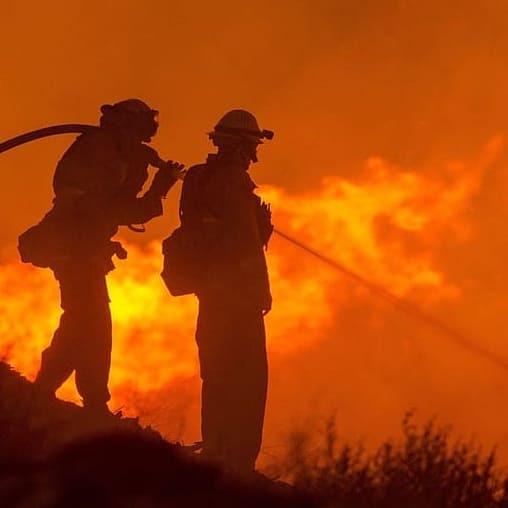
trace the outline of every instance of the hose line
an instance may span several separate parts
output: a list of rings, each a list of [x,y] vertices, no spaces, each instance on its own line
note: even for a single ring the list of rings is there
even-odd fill
[[[275,228],[274,232],[282,238],[308,253],[365,288],[378,297],[386,301],[396,308],[400,311],[420,321],[437,330],[451,341],[463,349],[468,351],[492,363],[508,372],[508,361],[492,352],[480,346],[464,334],[456,330],[440,319],[424,311],[415,304],[388,291],[381,286],[371,282],[366,279],[337,261],[319,252],[298,240]]]
[[[418,320],[439,331],[450,340],[460,347],[487,360],[508,372],[508,361],[490,351],[479,346],[469,338],[434,316],[425,312],[413,303],[388,291],[381,286],[371,282],[339,262],[321,253],[302,242],[275,228],[274,232],[282,238],[308,253],[368,290],[373,294],[389,303],[402,312]],[[39,129],[25,133],[0,143],[0,154],[26,143],[50,136],[70,133],[81,134],[90,131],[98,127],[86,124],[60,124]],[[152,165],[161,167],[166,163],[156,155]]]
[[[25,133],[0,143],[0,154],[21,145],[42,138],[55,135],[71,133],[81,134],[92,130],[96,128],[95,126],[84,124],[62,124],[47,127]]]

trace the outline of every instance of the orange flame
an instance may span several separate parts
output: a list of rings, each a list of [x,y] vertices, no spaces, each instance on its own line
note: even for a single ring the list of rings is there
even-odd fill
[[[450,280],[439,264],[440,244],[445,240],[458,243],[467,241],[473,231],[467,215],[471,201],[480,189],[486,172],[502,147],[502,139],[495,139],[486,146],[481,159],[474,164],[454,163],[415,170],[397,167],[380,158],[369,159],[358,178],[352,180],[336,177],[325,178],[320,187],[303,194],[293,195],[272,186],[260,191],[264,199],[271,202],[277,227],[336,259],[399,296],[408,296],[429,308],[442,301],[460,302],[462,289]],[[143,246],[128,245],[129,257],[108,277],[114,323],[114,345],[110,383],[113,396],[112,407],[124,406],[132,412],[155,411],[156,402],[147,409],[143,400],[150,400],[151,394],[167,390],[186,379],[196,379],[198,372],[196,349],[193,338],[197,307],[194,297],[171,298],[159,277],[162,262],[159,242]],[[341,276],[275,236],[267,252],[274,299],[274,309],[267,317],[268,343],[274,372],[283,361],[315,349],[327,340],[341,310],[347,304],[368,305],[366,290],[345,283]],[[11,364],[32,379],[38,370],[40,352],[48,345],[59,316],[57,286],[49,271],[36,269],[13,261],[0,266],[1,319],[0,352],[4,352]],[[77,400],[72,383],[66,383],[60,392],[61,397]],[[285,407],[271,407],[270,414],[287,411],[292,403],[289,398]],[[197,398],[197,385],[193,385],[184,395]],[[371,319],[364,326],[377,326]],[[311,377],[304,382],[312,385]]]

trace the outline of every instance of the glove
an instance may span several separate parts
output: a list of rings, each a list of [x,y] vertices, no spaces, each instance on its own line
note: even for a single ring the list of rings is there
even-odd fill
[[[128,253],[127,252],[123,247],[120,242],[116,241],[110,241],[109,243],[110,245],[111,255],[116,255],[119,259],[123,260],[127,258]]]
[[[184,165],[177,162],[168,161],[165,166],[159,169],[155,175],[149,191],[150,194],[161,198],[165,197],[170,189],[178,179],[183,178],[184,173],[183,169]]]
[[[268,291],[264,296],[264,297],[261,303],[262,313],[264,315],[268,314],[270,311],[272,307],[272,297],[270,292]]]
[[[270,205],[264,202],[259,202],[257,209],[257,220],[259,233],[262,244],[266,248],[274,228],[273,224],[271,222],[271,210]]]

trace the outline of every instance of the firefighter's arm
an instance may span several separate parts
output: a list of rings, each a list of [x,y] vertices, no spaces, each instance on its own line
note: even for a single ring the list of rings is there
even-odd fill
[[[148,191],[142,197],[124,198],[118,203],[118,210],[119,224],[124,225],[145,223],[155,217],[162,215],[163,211],[162,200],[167,194],[170,189],[183,174],[183,165],[177,162],[167,161],[157,172]]]
[[[270,238],[273,232],[274,228],[273,224],[271,220],[271,205],[263,201],[257,196],[255,196],[256,204],[256,213],[259,236],[264,247],[267,248]]]
[[[260,298],[263,314],[270,312],[272,303],[267,266],[263,248],[263,240],[260,236],[257,213],[257,204],[243,177],[241,175],[230,182],[230,187],[222,194],[223,198],[222,206],[225,213],[224,217],[229,224],[229,232],[232,241],[231,246],[234,252],[234,256],[247,280],[254,281],[257,288],[253,288]]]
[[[179,179],[183,179],[184,175],[184,165],[174,161],[170,160],[160,165],[149,189],[145,195],[152,196],[157,199],[165,198],[170,189]]]
[[[242,174],[238,174],[230,177],[229,188],[223,189],[221,208],[224,212],[224,218],[229,225],[229,229],[233,240],[233,244],[236,248],[237,252],[248,256],[255,252],[262,252],[262,248],[263,242],[260,236],[258,225],[257,208],[255,198],[248,186],[249,180]]]

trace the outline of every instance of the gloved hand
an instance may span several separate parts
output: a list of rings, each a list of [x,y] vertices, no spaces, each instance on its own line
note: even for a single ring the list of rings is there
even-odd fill
[[[160,168],[155,175],[149,191],[149,193],[157,196],[158,197],[165,197],[170,189],[178,179],[182,179],[185,173],[183,169],[184,165],[171,160],[166,162],[165,166]]]
[[[264,296],[264,297],[261,304],[262,310],[262,314],[265,315],[269,313],[272,307],[272,297],[270,292],[268,291]]]
[[[120,242],[116,241],[110,241],[110,243],[111,251],[112,255],[116,255],[118,258],[123,260],[127,258],[128,253],[127,252]]]
[[[274,227],[271,221],[271,209],[270,204],[263,201],[259,201],[257,208],[257,220],[259,233],[262,244],[266,248],[269,240],[273,231]]]

